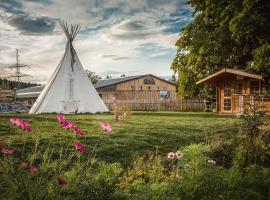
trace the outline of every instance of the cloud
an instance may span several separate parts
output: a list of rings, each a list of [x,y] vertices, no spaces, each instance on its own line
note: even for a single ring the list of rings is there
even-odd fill
[[[34,81],[46,82],[49,78],[63,55],[65,49],[66,37],[62,32],[60,26],[56,23],[57,19],[62,19],[70,23],[81,24],[81,30],[78,34],[74,42],[74,46],[84,67],[99,74],[111,72],[110,75],[130,74],[129,71],[137,70],[131,75],[149,73],[160,75],[170,75],[170,65],[176,51],[175,43],[179,37],[179,30],[192,20],[192,9],[186,5],[184,0],[135,0],[131,1],[121,0],[49,0],[0,0],[0,59],[2,63],[14,64],[15,60],[15,49],[18,48],[20,53],[20,62],[27,64],[32,67],[28,72],[32,75]]]
[[[48,17],[33,17],[25,15],[17,15],[17,16],[8,21],[8,24],[12,26],[17,28],[20,32],[27,35],[38,34],[46,34],[50,33],[54,30],[55,26],[55,21]]]
[[[101,55],[100,57],[104,58],[108,58],[114,60],[121,60],[130,59],[130,57],[124,56],[110,55]]]
[[[157,32],[155,29],[150,27],[151,26],[141,21],[135,21],[127,20],[118,24],[111,28],[110,35],[113,39],[126,40],[143,39],[147,37],[149,37]]]

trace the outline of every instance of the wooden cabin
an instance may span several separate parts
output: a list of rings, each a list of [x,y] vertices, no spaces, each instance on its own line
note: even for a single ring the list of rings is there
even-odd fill
[[[114,79],[105,79],[98,81],[98,83],[94,85],[97,91],[102,99],[105,103],[111,103],[114,96],[119,102],[130,103],[158,103],[164,101],[175,101],[176,99],[177,85],[171,82],[151,74],[146,75],[131,76],[127,77]]]
[[[216,109],[218,113],[226,113],[233,114],[242,113],[251,101],[259,102],[263,104],[264,109],[270,112],[270,98],[266,98],[270,93],[270,84],[269,79],[264,78],[259,75],[246,72],[242,70],[234,69],[224,68],[196,82],[199,85],[206,84],[216,88]]]

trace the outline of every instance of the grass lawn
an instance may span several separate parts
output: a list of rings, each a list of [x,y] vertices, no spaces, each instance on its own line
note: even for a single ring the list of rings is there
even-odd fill
[[[184,146],[192,143],[207,142],[211,136],[219,134],[227,134],[236,132],[236,121],[235,116],[227,116],[208,113],[184,113],[150,112],[135,112],[127,122],[121,122],[115,123],[113,114],[81,115],[66,115],[67,119],[73,122],[77,123],[78,127],[86,131],[86,137],[79,138],[81,142],[87,145],[88,149],[92,149],[96,142],[100,137],[101,132],[98,126],[103,122],[107,122],[112,124],[113,130],[112,134],[107,134],[101,137],[97,147],[96,158],[107,162],[119,162],[125,165],[129,164],[135,155],[156,152],[157,149],[160,154],[165,154],[169,151],[175,151]],[[30,140],[30,137],[41,137],[41,149],[44,144],[52,143],[57,147],[62,141],[70,142],[75,135],[67,130],[61,129],[55,114],[46,115],[10,114],[0,114],[0,139],[2,139],[17,151],[21,149],[26,149],[26,151],[32,151],[34,143]],[[9,118],[16,116],[24,120],[31,120],[30,123],[33,129],[33,133],[28,133],[12,128],[9,122]]]

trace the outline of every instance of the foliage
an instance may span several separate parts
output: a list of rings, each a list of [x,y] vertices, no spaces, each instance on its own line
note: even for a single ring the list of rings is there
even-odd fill
[[[245,149],[243,150],[246,154],[246,162],[249,164],[255,164],[257,163],[270,165],[270,121],[269,116],[266,115],[266,111],[261,107],[259,102],[251,101],[255,97],[251,97],[250,96],[251,100],[248,106],[244,111],[244,113],[239,116],[241,120],[239,138],[239,144]]]
[[[92,84],[95,84],[102,78],[94,72],[93,72],[89,70],[85,70],[87,74],[89,79],[91,80]]]
[[[13,90],[15,88],[19,89],[24,88],[30,87],[33,86],[38,86],[39,84],[32,83],[28,82],[22,82],[18,83],[17,81],[13,81],[5,79],[0,78],[0,89],[8,89]]]
[[[194,19],[191,23],[181,30],[180,37],[176,44],[178,50],[171,67],[178,76],[179,94],[184,97],[189,96],[196,96],[200,95],[200,88],[196,86],[195,82],[220,68],[227,67],[250,70],[258,73],[269,74],[270,36],[270,26],[268,22],[270,15],[270,1],[256,0],[252,1],[246,0],[233,0],[229,1],[225,0],[208,0],[204,1],[194,0],[189,0],[188,3],[194,10]]]

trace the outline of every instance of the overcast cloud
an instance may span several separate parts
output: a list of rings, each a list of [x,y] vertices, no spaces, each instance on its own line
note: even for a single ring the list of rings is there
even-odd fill
[[[15,52],[18,47],[20,54],[20,61],[32,67],[25,72],[32,75],[32,81],[45,83],[53,72],[64,52],[66,39],[59,26],[58,21],[60,18],[70,23],[81,24],[81,30],[74,42],[75,48],[85,69],[93,71],[103,76],[110,75],[114,77],[124,73],[127,75],[150,73],[160,76],[167,76],[171,75],[170,65],[175,54],[176,50],[174,45],[179,35],[179,30],[186,25],[192,20],[192,12],[191,8],[187,6],[183,0],[133,0],[131,1],[121,0],[7,0],[0,0],[0,76],[6,76],[12,71],[2,68],[7,65],[15,63]]]

